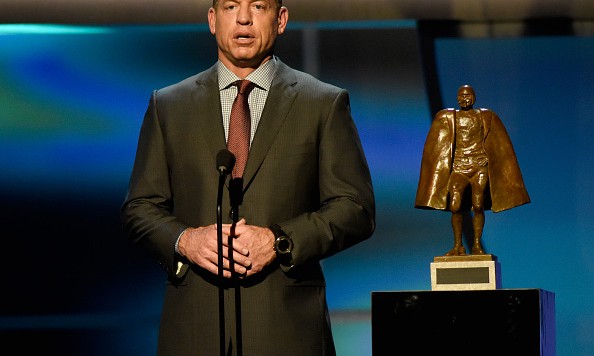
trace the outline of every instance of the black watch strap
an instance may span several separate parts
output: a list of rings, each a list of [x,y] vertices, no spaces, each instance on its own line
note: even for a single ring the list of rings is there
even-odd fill
[[[275,237],[275,239],[280,236],[282,235],[286,235],[286,234],[281,228],[278,224],[273,224],[269,226],[269,228],[273,233]]]

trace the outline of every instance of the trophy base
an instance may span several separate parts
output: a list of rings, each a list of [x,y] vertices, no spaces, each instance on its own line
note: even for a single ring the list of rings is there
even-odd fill
[[[501,278],[500,265],[495,255],[487,254],[485,255],[442,256],[435,257],[431,265],[431,289],[435,291],[452,290],[493,290],[501,288]]]

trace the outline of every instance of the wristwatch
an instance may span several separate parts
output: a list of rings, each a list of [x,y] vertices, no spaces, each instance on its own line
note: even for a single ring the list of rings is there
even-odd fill
[[[273,248],[276,253],[278,257],[289,258],[294,246],[292,239],[281,229],[279,225],[274,224],[268,227],[273,233],[275,237],[275,242],[274,240]]]

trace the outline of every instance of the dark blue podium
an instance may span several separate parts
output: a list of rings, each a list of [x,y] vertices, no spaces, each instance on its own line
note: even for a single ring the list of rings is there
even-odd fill
[[[495,290],[461,291],[400,291],[372,292],[372,348],[374,356],[451,354],[456,356],[471,355],[491,355],[554,356],[556,352],[555,331],[555,294],[541,289],[497,289]]]

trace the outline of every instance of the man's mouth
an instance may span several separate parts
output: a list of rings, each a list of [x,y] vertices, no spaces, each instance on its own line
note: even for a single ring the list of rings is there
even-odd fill
[[[235,39],[243,40],[246,39],[250,39],[254,37],[249,34],[245,34],[241,33],[235,36]]]

